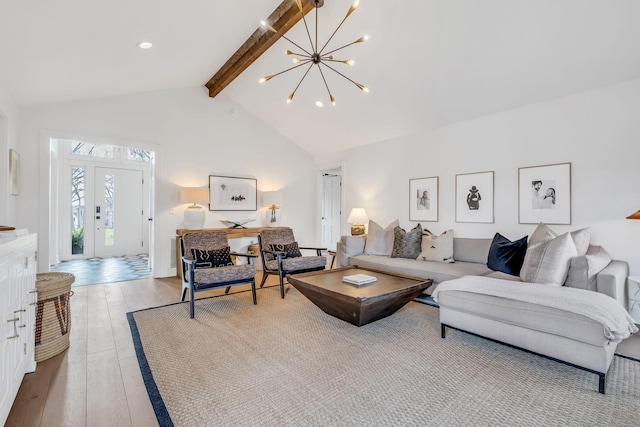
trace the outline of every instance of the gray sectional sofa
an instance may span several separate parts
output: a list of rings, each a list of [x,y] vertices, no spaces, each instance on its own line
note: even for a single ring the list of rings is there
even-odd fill
[[[342,236],[337,245],[336,258],[338,266],[357,265],[361,267],[370,268],[434,280],[434,285],[426,292],[430,294],[438,283],[470,275],[490,277],[509,280],[520,281],[519,277],[492,270],[487,267],[488,252],[492,242],[492,238],[462,238],[454,237],[453,256],[455,262],[449,263],[426,261],[377,255],[366,255],[364,252],[367,235],[361,236]],[[565,286],[594,290],[614,298],[628,311],[628,296],[626,290],[626,283],[629,272],[628,262],[617,260],[611,260],[605,268],[594,274],[582,271],[576,274],[570,273]],[[572,265],[588,264],[587,257],[577,257],[571,260]],[[599,247],[591,246],[588,253],[596,252]],[[584,276],[582,280],[574,279],[574,276]]]
[[[519,277],[492,270],[486,266],[492,239],[453,238],[453,257],[455,262],[450,263],[365,254],[366,236],[343,236],[337,246],[336,256],[339,266],[356,266],[433,279],[434,285],[427,290],[439,305],[442,339],[447,328],[457,329],[520,348],[571,365],[598,375],[600,394],[605,392],[605,377],[619,342],[638,330],[629,314],[626,287],[629,266],[625,261],[613,260],[599,247],[590,245],[586,255],[571,257],[569,272],[563,286],[559,286],[522,282]]]

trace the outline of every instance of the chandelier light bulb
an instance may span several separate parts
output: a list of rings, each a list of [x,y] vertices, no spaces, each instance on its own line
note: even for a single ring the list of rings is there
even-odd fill
[[[286,51],[285,49],[285,54],[288,55],[290,55],[294,53],[288,49]]]
[[[331,94],[330,97],[330,101],[333,107],[334,106],[336,105],[336,102],[333,96]]]
[[[350,59],[348,60],[342,61],[346,64],[350,66],[353,66],[355,63],[355,61]]]
[[[292,93],[287,99],[287,104],[291,103],[292,99],[293,99],[294,93]]]
[[[299,64],[301,62],[300,58],[294,57],[292,60],[293,63],[295,64]]]

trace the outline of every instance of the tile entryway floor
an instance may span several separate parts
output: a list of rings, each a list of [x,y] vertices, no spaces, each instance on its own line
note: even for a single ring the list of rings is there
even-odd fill
[[[51,268],[51,271],[60,272],[64,272],[74,274],[75,280],[72,286],[79,286],[126,281],[148,278],[152,276],[152,272],[148,265],[148,255],[144,254],[139,255],[105,258],[78,259],[61,262]]]

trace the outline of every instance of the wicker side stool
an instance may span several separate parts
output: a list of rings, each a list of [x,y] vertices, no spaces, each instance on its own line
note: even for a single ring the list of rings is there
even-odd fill
[[[54,273],[40,273],[36,275],[36,287],[38,294],[36,314],[35,349],[35,360],[39,362],[57,355],[69,347],[69,336],[71,325],[70,298],[73,294],[70,288],[75,279],[74,274],[52,272]]]

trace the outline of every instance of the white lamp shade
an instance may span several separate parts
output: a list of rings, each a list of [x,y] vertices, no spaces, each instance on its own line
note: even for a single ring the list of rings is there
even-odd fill
[[[352,208],[347,220],[347,223],[356,224],[364,224],[368,222],[368,217],[364,208]]]
[[[282,197],[282,193],[279,191],[264,191],[263,193],[262,191],[263,202],[263,206],[281,206],[283,198]]]
[[[209,204],[209,189],[205,187],[182,187],[180,194],[180,199],[181,203],[205,204]]]

